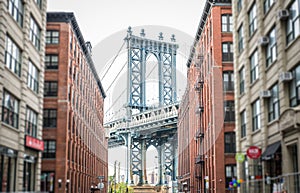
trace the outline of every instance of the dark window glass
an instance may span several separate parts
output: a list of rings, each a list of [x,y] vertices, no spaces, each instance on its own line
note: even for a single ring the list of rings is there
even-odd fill
[[[58,92],[58,85],[57,81],[45,81],[44,86],[44,96],[48,97],[51,96],[49,97],[53,96],[57,96]]]
[[[34,0],[37,5],[41,10],[42,7],[42,0]]]
[[[232,28],[233,24],[232,21],[233,23],[232,19],[232,15],[230,14],[225,14],[221,16],[222,20],[222,32],[232,32]]]
[[[293,107],[298,106],[300,103],[300,65],[299,65],[294,69],[292,71],[293,78],[292,81],[290,83],[290,89],[289,87],[290,93],[290,106]]]
[[[2,113],[2,120],[3,122],[12,126],[16,128],[18,128],[19,110],[19,100],[13,96],[13,95],[8,92],[4,90],[3,96]]]
[[[222,43],[222,61],[233,61],[233,49],[232,42],[226,42]]]
[[[223,91],[225,92],[229,91],[233,91],[234,89],[234,76],[233,71],[224,71],[223,74]]]
[[[42,172],[41,177],[41,181],[40,188],[41,186],[41,191],[45,192],[54,193],[55,177],[55,172],[51,171],[52,172]]]
[[[242,8],[243,2],[242,4],[243,0],[237,0],[237,8],[238,12],[240,12]]]
[[[8,0],[8,10],[10,14],[18,24],[22,27],[23,25],[23,16],[24,8],[23,1],[21,0]]]
[[[237,169],[236,165],[232,165],[234,164],[230,165],[226,165],[225,168],[226,184],[225,188],[226,187],[227,188],[229,187],[229,183],[232,182],[233,179],[237,179]]]
[[[246,111],[245,110],[240,114],[241,128],[241,138],[245,137],[246,135]]]
[[[269,121],[272,121],[278,118],[280,113],[280,109],[279,96],[279,88],[277,83],[276,85],[275,85],[270,89],[271,93],[271,98],[269,99],[268,108]]]
[[[250,37],[252,36],[257,28],[257,13],[256,4],[254,4],[250,10],[248,14],[249,22],[249,33]]]
[[[235,132],[227,132],[225,133],[224,133],[225,149],[225,153],[236,153],[236,145]]]
[[[58,44],[59,42],[59,31],[55,31],[51,30],[53,31],[47,31],[46,34],[46,44]]]
[[[39,72],[36,66],[30,61],[29,62],[28,69],[28,73],[27,86],[33,90],[34,92],[38,93],[39,79]]]
[[[40,44],[41,34],[41,30],[34,18],[31,17],[30,20],[30,30],[29,37],[31,41],[38,51],[39,49],[40,51]]]
[[[258,99],[253,103],[252,104],[252,131],[256,131],[256,130],[260,129],[261,125],[260,109],[260,100]]]
[[[46,69],[58,69],[58,55],[52,54],[47,54],[45,57],[45,65]]]
[[[37,124],[38,114],[34,111],[31,109],[27,107],[26,111],[26,115],[25,128],[26,135],[31,135],[29,136],[37,137]]]
[[[289,11],[289,18],[287,22],[286,32],[287,36],[287,44],[288,44],[294,40],[298,35],[299,37],[300,31],[300,0],[294,0],[293,2],[288,9]]]
[[[234,122],[235,120],[235,112],[234,101],[225,101],[224,104],[224,121],[227,122]]]
[[[264,13],[267,13],[271,7],[275,2],[274,0],[264,0]]]
[[[240,86],[240,94],[243,94],[245,91],[245,70],[243,66],[239,72]]]
[[[238,30],[238,50],[240,54],[243,50],[243,26],[241,26]]]
[[[273,28],[268,35],[269,39],[269,42],[266,49],[267,49],[266,52],[266,64],[267,68],[269,66],[276,60],[277,56],[277,48],[276,37],[275,28]]]
[[[55,158],[56,156],[56,141],[50,140],[45,140],[44,143],[43,159],[44,158]]]
[[[256,49],[253,54],[250,57],[250,82],[253,83],[257,78],[258,80],[259,75],[258,62],[258,53]]]
[[[55,109],[44,109],[43,116],[43,123],[44,125],[42,126],[47,127],[56,127],[57,121],[57,110]]]
[[[5,63],[7,68],[9,68],[9,69],[20,77],[21,73],[21,51],[20,49],[12,39],[8,36],[6,38],[6,42],[5,59]]]

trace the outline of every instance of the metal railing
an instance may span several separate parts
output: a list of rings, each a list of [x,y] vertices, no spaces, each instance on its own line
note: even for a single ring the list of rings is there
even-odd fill
[[[280,176],[273,177],[269,177],[267,176],[263,179],[253,180],[249,180],[242,184],[241,185],[240,189],[241,189],[240,193],[258,193],[256,192],[265,193],[300,193],[300,172],[298,173],[294,173],[284,174]]]

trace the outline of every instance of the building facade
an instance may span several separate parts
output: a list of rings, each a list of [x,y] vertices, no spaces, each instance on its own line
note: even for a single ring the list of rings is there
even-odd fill
[[[299,171],[300,161],[299,157],[300,153],[300,86],[300,54],[299,50],[300,44],[300,0],[280,0],[276,1],[268,0],[261,1],[255,0],[244,1],[238,0],[233,4],[234,38],[234,46],[235,91],[236,131],[237,151],[247,155],[246,160],[238,163],[238,178],[245,180],[241,187],[241,192],[291,192],[296,193],[300,192],[300,180]],[[254,149],[256,149],[257,157],[252,155]],[[259,151],[263,153],[259,157]]]
[[[0,111],[1,116],[0,129],[0,192],[31,191],[40,191],[41,155],[44,147],[42,139],[43,93],[44,71],[44,57],[45,45],[44,41],[46,25],[46,12],[47,0],[29,0],[25,1],[17,0],[0,0],[0,102],[1,106]]]
[[[179,147],[182,148],[179,152],[179,181],[182,192],[225,192],[229,191],[229,183],[236,178],[235,145],[235,127],[233,65],[233,49],[231,1],[211,1],[207,0],[205,5],[194,43],[194,48],[191,53],[187,64],[188,68],[188,86],[182,101],[180,111],[178,125]]]
[[[105,94],[95,68],[91,55],[91,43],[85,42],[73,13],[57,12],[49,12],[47,17],[45,68],[43,126],[43,137],[45,145],[42,162],[41,187],[41,191],[56,192],[54,193],[65,192],[71,193],[76,192],[90,192],[91,186],[95,187],[101,182],[107,182],[108,164],[108,143],[103,125],[103,103]],[[106,184],[101,191],[106,192]]]

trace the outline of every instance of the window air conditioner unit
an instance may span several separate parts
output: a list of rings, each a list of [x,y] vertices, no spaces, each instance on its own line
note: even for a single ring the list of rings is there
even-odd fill
[[[269,44],[269,37],[265,36],[264,36],[260,37],[260,38],[258,42],[260,46],[265,46]]]
[[[285,9],[282,10],[281,9],[278,13],[278,16],[280,20],[284,20],[288,19],[289,15],[289,11]]]
[[[261,98],[270,98],[271,96],[271,91],[267,90],[263,91],[262,90],[260,94]]]
[[[293,78],[293,76],[291,72],[281,72],[279,75],[279,81],[282,82],[287,82],[292,80]]]

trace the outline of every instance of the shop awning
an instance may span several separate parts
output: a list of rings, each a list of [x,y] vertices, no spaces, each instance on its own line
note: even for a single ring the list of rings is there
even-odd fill
[[[270,145],[268,145],[266,149],[262,155],[262,157],[261,157],[263,161],[266,161],[272,159],[274,155],[280,147],[281,146],[281,142],[279,141]]]

